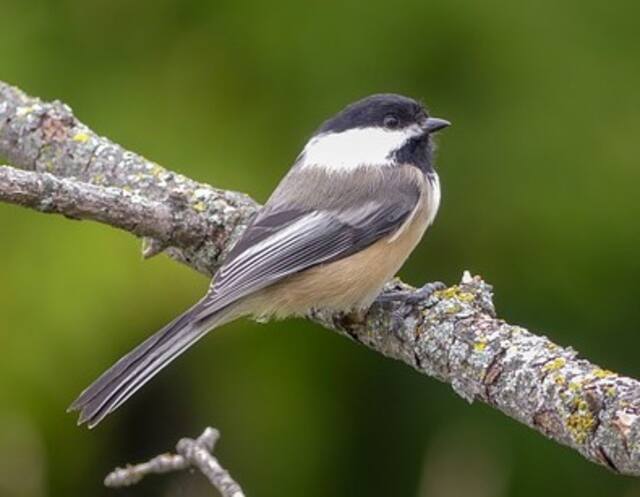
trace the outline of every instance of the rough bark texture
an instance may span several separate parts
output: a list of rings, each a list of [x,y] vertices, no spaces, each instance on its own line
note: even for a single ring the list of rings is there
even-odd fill
[[[385,355],[400,360],[423,373],[451,384],[455,392],[470,402],[479,399],[550,438],[576,450],[590,460],[623,474],[640,475],[640,381],[608,371],[578,357],[573,349],[560,347],[548,339],[498,319],[493,308],[491,287],[479,278],[465,274],[460,284],[444,290],[417,304],[402,302],[374,306],[366,315],[332,315],[315,311],[310,318]],[[165,169],[93,133],[75,118],[69,108],[60,102],[44,103],[0,82],[0,153],[14,168],[0,167],[0,200],[76,218],[96,220],[154,240],[146,245],[147,256],[165,249],[171,256],[203,273],[213,275],[227,251],[260,206],[243,194],[219,190]],[[411,289],[399,282],[390,286]]]

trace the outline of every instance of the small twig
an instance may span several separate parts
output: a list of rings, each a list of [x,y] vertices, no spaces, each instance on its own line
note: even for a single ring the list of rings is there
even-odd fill
[[[198,440],[184,438],[178,442],[177,447],[178,453],[201,471],[206,478],[217,488],[223,497],[244,497],[244,493],[239,485],[211,454],[213,447],[219,436],[219,432],[212,428],[207,428]]]
[[[179,441],[176,447],[178,454],[164,454],[157,456],[146,462],[121,468],[117,468],[108,475],[104,481],[105,486],[113,488],[134,485],[150,474],[160,474],[182,470],[192,467],[199,469],[202,473],[219,492],[224,497],[244,497],[245,495],[238,483],[231,477],[228,471],[223,468],[212,454],[215,444],[220,436],[219,431],[208,426],[197,439],[184,438]]]

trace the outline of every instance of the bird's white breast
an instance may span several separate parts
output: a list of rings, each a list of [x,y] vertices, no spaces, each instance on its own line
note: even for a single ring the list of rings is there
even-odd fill
[[[429,213],[427,217],[427,227],[433,223],[438,212],[441,200],[441,188],[438,174],[434,171],[426,174],[428,186],[427,204]]]
[[[421,191],[420,197],[414,209],[402,226],[387,240],[390,244],[401,238],[405,235],[407,231],[413,231],[417,243],[427,229],[434,221],[439,208],[441,197],[439,178],[437,174],[433,171],[425,175],[416,168],[412,168]]]

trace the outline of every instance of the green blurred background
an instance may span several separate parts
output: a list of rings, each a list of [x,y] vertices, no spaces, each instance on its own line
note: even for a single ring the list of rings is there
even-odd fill
[[[638,139],[640,132],[640,2],[576,0],[527,2],[446,0],[342,2],[161,0],[138,2],[123,0],[0,0],[0,78],[44,99],[62,99],[94,130],[166,166],[219,187],[244,191],[263,202],[316,126],[348,102],[373,92],[402,92],[425,100],[434,113],[455,123],[441,137],[438,163],[445,196],[437,222],[400,274],[413,285],[436,279],[454,284],[466,268],[495,284],[497,309],[504,318],[543,332],[608,368],[639,377],[640,217]],[[481,404],[467,405],[450,388],[300,319],[266,325],[243,321],[223,328],[182,358],[96,430],[79,429],[65,409],[74,396],[117,358],[200,297],[208,283],[203,277],[163,256],[143,263],[135,238],[100,225],[74,222],[0,204],[0,497],[84,496],[189,496],[213,494],[199,474],[155,477],[119,493],[101,488],[102,477],[115,465],[139,460],[171,448],[179,436],[195,435],[209,423],[224,434],[216,452],[250,496],[351,496],[488,497],[562,495],[639,497],[640,482],[609,473]]]

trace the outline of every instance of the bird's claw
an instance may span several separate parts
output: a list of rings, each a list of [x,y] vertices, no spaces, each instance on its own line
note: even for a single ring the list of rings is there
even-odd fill
[[[447,286],[441,282],[432,282],[426,284],[422,287],[414,291],[394,291],[381,294],[376,300],[378,304],[400,303],[414,305],[427,300],[437,291],[444,290]]]

